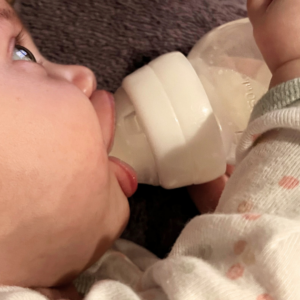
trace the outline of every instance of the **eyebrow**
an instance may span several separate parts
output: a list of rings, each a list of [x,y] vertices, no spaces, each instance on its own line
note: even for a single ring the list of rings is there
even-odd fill
[[[7,20],[11,20],[17,17],[17,15],[14,10],[10,9],[3,8],[1,9],[0,10],[0,22],[1,20],[2,19]]]

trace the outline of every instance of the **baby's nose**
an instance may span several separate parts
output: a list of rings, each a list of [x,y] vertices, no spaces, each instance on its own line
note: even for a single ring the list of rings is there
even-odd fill
[[[48,62],[44,65],[49,75],[49,76],[60,79],[65,80],[73,84],[79,88],[86,96],[90,98],[92,94],[95,90],[97,85],[96,79],[94,73],[88,68],[83,66],[75,65],[61,65]]]
[[[68,70],[70,74],[69,75],[69,79],[66,80],[68,80],[79,88],[87,97],[91,97],[92,94],[96,88],[97,85],[95,76],[93,72],[88,68],[83,66],[71,65],[73,66],[65,66]]]

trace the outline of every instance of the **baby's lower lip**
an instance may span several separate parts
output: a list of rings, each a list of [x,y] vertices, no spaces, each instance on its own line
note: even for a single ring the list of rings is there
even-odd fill
[[[91,100],[97,114],[107,152],[109,153],[112,147],[113,142],[114,138],[115,122],[115,115],[114,98],[112,94],[106,91],[95,91],[90,100]],[[127,197],[131,197],[137,189],[137,176],[134,170],[128,165],[124,162],[114,157],[109,157],[109,160],[114,164],[112,166],[118,181],[124,193]]]
[[[118,181],[124,193],[127,197],[131,197],[135,192],[137,188],[138,184],[137,180],[137,176],[134,170],[129,165],[115,157],[109,157],[110,162],[114,163],[113,164],[113,168]]]

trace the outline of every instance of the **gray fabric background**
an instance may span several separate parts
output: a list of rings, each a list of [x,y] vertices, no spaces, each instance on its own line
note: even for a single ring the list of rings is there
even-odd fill
[[[25,23],[31,31],[36,43],[44,55],[53,61],[66,64],[82,64],[91,68],[96,74],[98,82],[98,88],[114,92],[118,87],[125,76],[161,54],[172,51],[178,50],[186,54],[200,37],[214,27],[229,21],[246,16],[246,0],[16,0],[16,7]],[[131,219],[123,237],[132,240],[149,249],[161,257],[166,255],[186,222],[198,213],[188,196],[185,189],[167,191],[157,187],[140,186],[136,194],[130,199],[131,211]]]

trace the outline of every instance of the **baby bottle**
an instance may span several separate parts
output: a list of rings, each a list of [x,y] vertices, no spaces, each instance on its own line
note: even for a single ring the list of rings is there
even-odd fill
[[[114,145],[110,155],[118,157],[128,163],[136,170],[139,183],[155,185],[160,185],[165,188],[175,188],[188,185],[208,182],[224,174],[227,163],[234,164],[235,149],[240,136],[247,125],[253,106],[267,90],[271,75],[253,39],[252,26],[247,18],[222,25],[206,35],[196,44],[187,57],[179,52],[174,52],[162,55],[128,76],[123,81],[121,86],[115,94],[116,108],[116,131]]]

